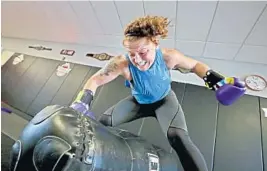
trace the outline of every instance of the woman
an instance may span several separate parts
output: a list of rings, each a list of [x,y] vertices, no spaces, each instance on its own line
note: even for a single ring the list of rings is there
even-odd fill
[[[167,27],[169,22],[167,18],[158,16],[147,16],[138,18],[126,26],[124,33],[124,37],[123,44],[128,53],[117,56],[110,60],[108,64],[96,73],[88,80],[72,106],[77,109],[82,110],[86,113],[93,99],[94,94],[98,87],[110,82],[121,75],[130,82],[131,91],[131,95],[122,100],[107,110],[98,120],[106,126],[116,126],[120,124],[128,122],[144,117],[152,116],[156,117],[162,129],[170,144],[179,157],[185,171],[208,171],[204,158],[199,150],[194,144],[189,137],[186,123],[183,111],[179,103],[175,94],[171,88],[171,81],[170,70],[178,67],[189,70],[204,80],[207,87],[218,92],[218,101],[225,103],[231,103],[242,95],[245,91],[243,85],[239,84],[238,80],[234,78],[230,78],[226,79],[211,69],[205,64],[191,58],[185,56],[175,49],[159,47],[159,38],[166,38],[168,32]],[[220,96],[227,96],[227,92],[235,95],[229,99],[220,99]]]

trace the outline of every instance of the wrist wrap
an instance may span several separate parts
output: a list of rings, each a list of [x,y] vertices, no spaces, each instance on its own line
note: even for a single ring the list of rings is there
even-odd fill
[[[203,77],[203,79],[205,82],[206,86],[210,89],[215,90],[217,86],[216,84],[224,79],[224,77],[216,72],[212,70],[208,70],[206,73],[206,76]]]
[[[90,106],[91,103],[93,99],[93,93],[92,91],[88,89],[83,89],[85,90],[81,90],[75,100],[75,102],[81,102],[85,104],[88,104]]]

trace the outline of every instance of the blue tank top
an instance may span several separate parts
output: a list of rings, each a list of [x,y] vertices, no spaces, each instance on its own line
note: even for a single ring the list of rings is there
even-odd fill
[[[146,104],[153,103],[162,99],[168,94],[171,89],[171,77],[170,72],[165,63],[162,52],[161,52],[160,48],[156,48],[156,56],[154,62],[150,68],[148,70],[144,71],[139,70],[138,68],[133,65],[129,58],[128,54],[126,54],[126,56],[129,61],[129,68],[132,78],[131,83],[130,81],[131,92],[132,94],[140,104]]]

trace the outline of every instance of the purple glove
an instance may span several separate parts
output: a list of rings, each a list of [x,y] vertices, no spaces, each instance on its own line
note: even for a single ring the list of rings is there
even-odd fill
[[[86,115],[87,116],[88,116],[93,119],[97,119],[96,118],[93,112],[88,110],[89,109],[88,105],[85,104],[81,102],[75,102],[71,104],[70,107]]]
[[[219,88],[216,91],[216,97],[218,101],[222,104],[227,106],[232,104],[236,101],[242,96],[245,94],[246,90],[245,85],[240,81],[236,78],[232,77],[231,78],[227,78],[219,83],[218,84]]]

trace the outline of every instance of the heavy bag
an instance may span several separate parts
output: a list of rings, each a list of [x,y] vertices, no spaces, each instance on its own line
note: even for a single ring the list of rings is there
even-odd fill
[[[41,111],[26,125],[19,138],[14,144],[11,151],[10,170],[15,171],[77,171],[178,171],[177,160],[174,154],[171,154],[156,146],[149,143],[144,139],[125,130],[115,128],[107,127],[95,120],[88,117],[69,107],[65,107],[57,105],[53,105],[45,108]]]

